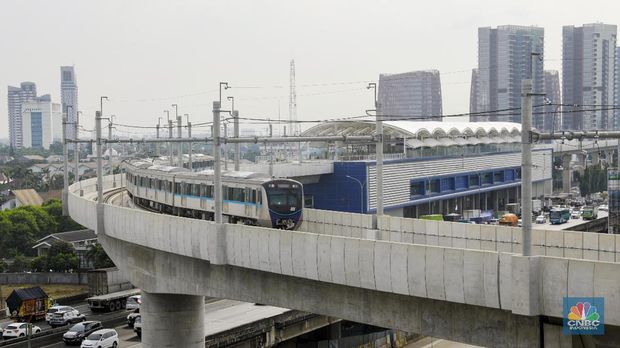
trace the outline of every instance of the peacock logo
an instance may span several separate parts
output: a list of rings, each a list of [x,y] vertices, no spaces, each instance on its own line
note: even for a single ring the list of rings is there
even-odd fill
[[[600,297],[594,298],[576,298],[564,297],[564,334],[584,334],[599,335],[604,333],[603,317],[604,299]]]
[[[589,302],[579,302],[570,308],[570,312],[568,313],[568,317],[569,321],[599,321],[600,315],[598,314],[596,306],[592,306]]]

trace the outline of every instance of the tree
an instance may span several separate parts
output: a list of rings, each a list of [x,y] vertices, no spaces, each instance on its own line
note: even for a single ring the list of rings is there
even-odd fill
[[[30,265],[30,269],[35,272],[43,272],[47,270],[46,266],[47,262],[46,257],[44,256],[38,256],[32,260]]]
[[[19,254],[14,257],[13,263],[8,267],[8,271],[11,272],[22,272],[26,271],[30,269],[30,264],[28,260],[24,255]]]
[[[46,258],[45,269],[48,269],[56,271],[66,271],[78,268],[78,258],[73,247],[69,243],[63,242],[56,242],[52,244],[49,250]]]
[[[86,255],[89,260],[93,263],[94,268],[98,269],[99,268],[104,268],[115,267],[114,263],[109,257],[103,248],[99,243],[91,245]]]
[[[85,228],[73,220],[68,216],[62,216],[62,202],[56,199],[52,199],[44,203],[42,207],[56,222],[57,226],[57,232],[62,232],[78,230]]]

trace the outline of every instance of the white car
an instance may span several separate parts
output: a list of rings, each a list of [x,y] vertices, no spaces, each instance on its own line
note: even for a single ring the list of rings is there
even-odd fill
[[[600,205],[598,209],[601,211],[607,211],[609,210],[608,205]]]
[[[140,310],[139,308],[135,308],[127,317],[127,323],[129,327],[133,327],[136,317],[140,316]]]
[[[134,310],[132,309],[140,308],[141,302],[141,295],[135,295],[129,297],[126,302],[126,309],[129,310]]]
[[[538,217],[537,215],[535,222],[538,224],[544,224],[546,220],[544,215],[539,215]]]
[[[116,348],[118,345],[118,333],[113,329],[102,329],[91,333],[83,342],[82,340],[81,348],[109,348],[111,347]]]
[[[73,309],[72,307],[68,306],[59,305],[55,305],[55,306],[49,308],[47,312],[46,313],[46,317],[45,319],[48,324],[49,324],[51,319],[52,319],[53,314],[59,311],[65,311]]]
[[[27,331],[28,323],[13,323],[5,327],[3,331],[2,336],[4,339],[9,338],[24,337],[27,335]],[[32,325],[32,334],[40,333],[41,329],[37,326]]]
[[[135,318],[134,325],[134,332],[138,335],[136,336],[141,337],[142,325],[141,319],[141,315],[139,315]]]
[[[60,310],[53,314],[51,319],[49,322],[50,326],[54,328],[55,327],[81,322],[85,321],[86,319],[85,315],[81,313],[72,307],[68,307],[67,309]]]

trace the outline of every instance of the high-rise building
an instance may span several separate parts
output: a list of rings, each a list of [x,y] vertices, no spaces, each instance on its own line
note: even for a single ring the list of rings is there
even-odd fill
[[[495,29],[488,27],[478,28],[478,66],[476,77],[476,86],[473,92],[476,96],[475,106],[469,108],[479,113],[507,109],[515,109],[501,112],[470,116],[470,121],[492,121],[521,122],[520,112],[516,109],[521,107],[521,81],[532,77],[534,71],[533,92],[542,94],[543,86],[543,79],[544,29],[539,27],[506,25],[507,26],[499,26]],[[533,101],[534,105],[542,104],[542,96],[536,96]],[[532,53],[538,53],[540,56],[533,56]]]
[[[67,138],[72,139],[75,137],[73,123],[77,121],[78,107],[78,91],[77,82],[74,66],[61,66],[61,93],[62,113],[67,115],[69,125],[67,128]]]
[[[470,107],[469,109],[471,114],[474,114],[478,112],[477,106],[478,94],[477,86],[478,82],[478,69],[472,69],[472,73],[470,89]]]
[[[22,131],[23,147],[30,148],[41,148],[48,149],[55,139],[62,126],[60,108],[60,104],[52,103],[50,95],[47,94],[22,103]]]
[[[559,75],[558,71],[552,70],[544,70],[544,93],[546,102],[544,108],[544,114],[534,114],[533,119],[533,125],[536,129],[547,132],[553,131],[557,131],[561,129],[561,119],[560,106],[562,103],[560,85]]]
[[[13,148],[18,149],[22,148],[23,144],[22,133],[22,104],[27,101],[33,100],[37,96],[36,84],[31,82],[22,82],[19,87],[8,86],[8,112],[9,130],[10,144]]]
[[[614,105],[620,105],[620,47],[615,47],[615,73],[614,94]],[[620,109],[614,109],[614,115],[613,130],[620,130]]]
[[[379,80],[378,100],[381,106],[381,114],[385,115],[385,119],[406,119],[431,120],[441,120],[442,110],[442,101],[440,77],[439,71],[435,70],[418,71],[396,74],[381,74]]]
[[[591,110],[595,109],[605,109],[595,107],[613,104],[615,96],[614,89],[615,79],[614,72],[616,67],[615,62],[616,38],[617,29],[616,25],[598,23],[594,24],[586,24],[581,27],[563,26],[563,41],[562,88],[563,104],[572,106],[563,107],[563,130],[586,130],[609,129],[614,128],[613,110]]]

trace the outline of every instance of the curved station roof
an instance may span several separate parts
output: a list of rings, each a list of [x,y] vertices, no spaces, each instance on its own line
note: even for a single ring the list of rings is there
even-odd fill
[[[427,147],[475,145],[483,144],[521,143],[521,125],[517,123],[503,122],[464,122],[410,121],[383,121],[384,134],[396,138],[406,138],[408,147],[413,148]],[[303,132],[302,136],[334,136],[375,135],[376,125],[374,121],[355,121],[353,122],[333,122],[317,125]]]

